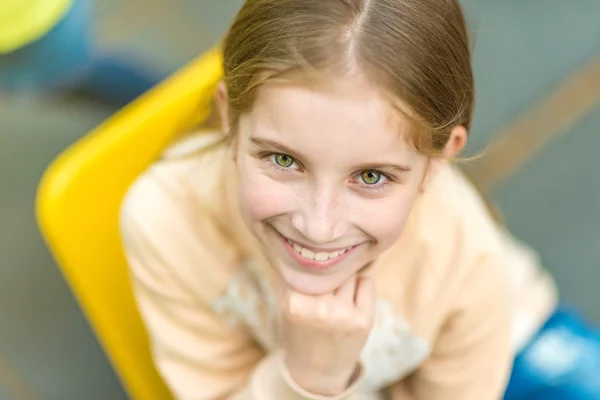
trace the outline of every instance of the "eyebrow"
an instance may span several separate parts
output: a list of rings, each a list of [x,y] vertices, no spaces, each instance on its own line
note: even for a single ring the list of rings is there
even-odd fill
[[[266,148],[272,148],[283,153],[293,156],[295,158],[300,158],[293,150],[282,144],[270,139],[254,137],[250,137],[249,140],[254,146]],[[371,170],[390,169],[394,170],[398,173],[405,174],[413,170],[410,166],[390,163],[369,163],[360,165],[355,169],[362,170]]]
[[[249,140],[254,146],[261,147],[273,148],[279,151],[293,156],[300,159],[295,152],[291,149],[273,140],[264,138],[250,137]]]
[[[412,168],[406,165],[394,164],[378,163],[374,163],[376,164],[371,163],[371,164],[360,165],[357,169],[364,170],[373,170],[390,169],[394,170],[398,173],[405,174],[413,170]]]

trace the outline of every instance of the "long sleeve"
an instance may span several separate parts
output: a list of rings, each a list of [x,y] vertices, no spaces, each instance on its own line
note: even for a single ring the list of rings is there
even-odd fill
[[[502,397],[510,372],[514,350],[511,342],[512,318],[515,303],[511,295],[512,277],[511,260],[507,257],[504,237],[491,217],[478,193],[466,179],[454,169],[448,169],[440,176],[436,186],[432,187],[426,209],[428,213],[422,228],[430,239],[431,256],[429,266],[433,271],[437,265],[441,270],[427,275],[430,280],[437,276],[435,295],[432,301],[433,306],[419,312],[433,315],[437,320],[431,338],[432,352],[410,377],[396,384],[391,388],[393,400],[495,400]]]
[[[507,299],[507,287],[505,275],[494,259],[482,259],[462,285],[468,295],[462,296],[444,323],[430,356],[411,377],[394,385],[390,390],[391,400],[496,400],[501,398],[510,372],[512,353],[510,346],[509,315],[510,308]]]
[[[236,258],[218,241],[219,229],[208,213],[188,212],[190,201],[178,200],[183,197],[174,195],[161,180],[147,174],[140,179],[128,194],[121,215],[121,226],[124,248],[130,266],[135,296],[143,319],[148,329],[156,365],[175,397],[182,400],[219,399],[252,400],[315,400],[326,399],[351,400],[358,381],[337,397],[322,397],[303,392],[286,373],[279,353],[265,354],[249,335],[230,326],[211,311],[211,300],[226,283],[227,272]]]

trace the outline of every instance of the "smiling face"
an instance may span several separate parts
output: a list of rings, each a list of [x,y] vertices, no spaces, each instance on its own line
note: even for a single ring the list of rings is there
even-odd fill
[[[401,119],[379,92],[363,84],[344,91],[279,84],[266,84],[259,90],[251,112],[241,117],[235,142],[241,212],[247,226],[266,248],[285,281],[295,290],[308,294],[323,294],[333,291],[396,241],[401,233],[428,169],[428,159],[413,149],[406,140],[407,122]]]

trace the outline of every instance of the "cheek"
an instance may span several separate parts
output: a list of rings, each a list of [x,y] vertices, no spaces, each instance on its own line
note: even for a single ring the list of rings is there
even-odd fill
[[[405,226],[416,197],[416,191],[404,191],[392,197],[381,199],[375,201],[371,200],[359,205],[360,210],[355,210],[354,215],[360,216],[360,220],[358,220],[354,223],[362,230],[377,240],[377,242],[386,247],[396,241],[402,232]]]
[[[291,195],[289,189],[265,175],[260,167],[251,162],[238,163],[239,193],[240,208],[244,217],[248,222],[261,221],[283,213],[289,212]]]

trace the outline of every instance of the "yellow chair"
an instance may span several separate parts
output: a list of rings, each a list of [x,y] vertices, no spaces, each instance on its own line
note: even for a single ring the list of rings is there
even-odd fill
[[[152,364],[147,335],[133,299],[118,229],[118,213],[123,196],[132,182],[160,153],[175,136],[207,116],[215,86],[221,76],[221,55],[215,48],[119,112],[62,153],[49,167],[41,181],[37,199],[37,214],[39,226],[48,246],[130,397],[139,400],[163,400],[173,398]]]

